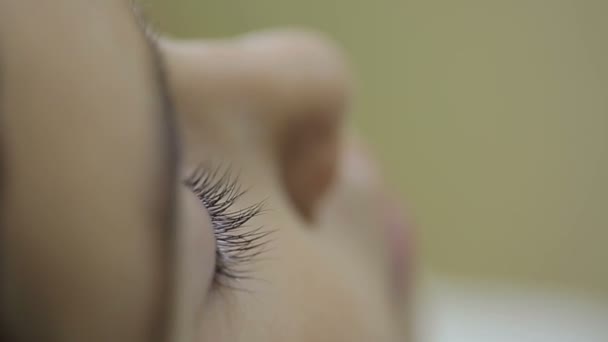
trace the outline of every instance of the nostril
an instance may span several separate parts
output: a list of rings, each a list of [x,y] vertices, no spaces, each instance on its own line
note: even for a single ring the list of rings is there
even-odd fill
[[[311,115],[289,125],[283,134],[281,141],[280,159],[282,166],[284,184],[294,205],[303,218],[309,221],[314,219],[316,207],[318,202],[328,190],[335,178],[338,152],[338,123],[327,119],[331,116],[323,115]]]

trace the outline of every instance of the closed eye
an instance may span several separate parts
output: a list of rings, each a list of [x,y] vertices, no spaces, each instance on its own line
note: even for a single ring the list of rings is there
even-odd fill
[[[237,282],[251,277],[248,266],[265,249],[268,236],[271,232],[261,227],[248,227],[247,223],[254,217],[261,213],[263,208],[263,203],[258,203],[236,211],[233,207],[245,192],[239,185],[238,177],[233,176],[229,168],[215,167],[208,164],[200,164],[183,183],[188,188],[195,194],[210,217],[215,238],[216,250],[214,284],[218,287],[238,288]],[[177,130],[174,117],[175,107],[170,96],[165,65],[158,43],[157,35],[146,22],[140,13],[136,12],[140,24],[151,49],[162,108],[163,133],[167,156],[167,164],[170,168],[170,179],[176,179],[177,170],[179,163],[179,150]],[[175,203],[175,189],[167,193],[167,207],[170,213],[168,224],[173,224],[173,218],[176,212]],[[168,235],[168,240],[173,242],[174,238]],[[175,249],[169,253],[175,254]],[[173,230],[169,228],[168,234]],[[176,248],[174,242],[172,248]]]
[[[258,203],[235,211],[234,206],[245,192],[239,185],[238,178],[232,174],[229,168],[214,168],[207,165],[201,165],[195,169],[191,176],[186,179],[184,183],[197,197],[210,216],[216,243],[216,260],[214,281],[216,285],[233,288],[238,288],[235,282],[249,278],[250,274],[247,266],[257,256],[263,252],[271,232],[262,227],[252,228],[246,224],[254,217],[261,213],[264,203]]]

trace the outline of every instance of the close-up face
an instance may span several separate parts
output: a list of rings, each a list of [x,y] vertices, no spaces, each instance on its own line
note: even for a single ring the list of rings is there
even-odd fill
[[[344,57],[332,42],[316,33],[293,31],[267,31],[225,40],[175,40],[151,33],[138,10],[127,0],[85,2],[72,0],[40,1],[0,1],[0,341],[210,341],[215,342],[408,341],[409,253],[407,229],[399,204],[388,191],[372,158],[366,155],[364,146],[347,127],[352,78]]]

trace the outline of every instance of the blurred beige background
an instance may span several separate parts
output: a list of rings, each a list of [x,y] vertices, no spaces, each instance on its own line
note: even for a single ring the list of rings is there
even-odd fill
[[[604,297],[608,296],[608,172],[608,0],[517,0],[513,1],[387,0],[366,1],[344,0],[216,0],[146,0],[145,5],[153,22],[163,31],[182,37],[222,37],[260,28],[288,26],[312,27],[328,33],[346,49],[359,78],[359,92],[354,111],[355,123],[385,165],[387,176],[395,182],[407,199],[417,222],[420,259],[424,265],[443,274],[515,281],[525,284],[578,290]]]

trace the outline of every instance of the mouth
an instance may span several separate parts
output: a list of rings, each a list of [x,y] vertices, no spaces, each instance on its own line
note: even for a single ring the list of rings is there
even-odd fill
[[[388,249],[390,274],[392,278],[392,285],[396,294],[401,295],[407,292],[409,288],[410,278],[412,273],[412,258],[413,254],[412,245],[412,227],[405,214],[403,207],[397,204],[398,202],[391,199],[387,199],[386,212],[384,218],[384,224],[386,243]]]

